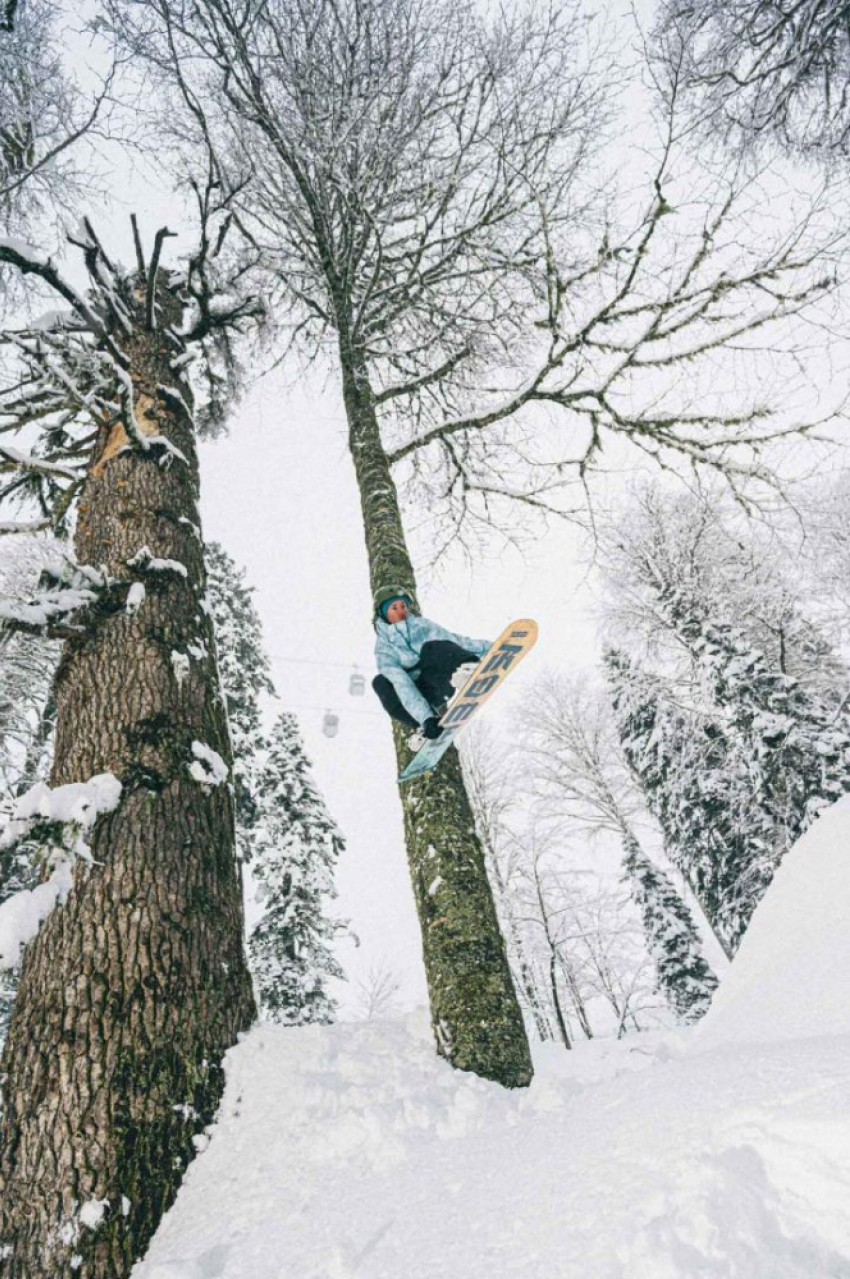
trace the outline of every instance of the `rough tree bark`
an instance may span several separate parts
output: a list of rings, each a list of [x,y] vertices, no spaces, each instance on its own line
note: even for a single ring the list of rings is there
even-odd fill
[[[140,304],[130,333],[119,333],[133,383],[136,425],[141,433],[168,441],[145,451],[130,442],[122,424],[102,422],[81,498],[74,550],[80,563],[101,567],[118,583],[99,601],[86,634],[65,644],[56,682],[56,745],[50,785],[82,781],[109,770],[123,784],[119,807],[98,820],[90,840],[93,864],[77,863],[72,891],[25,950],[19,991],[2,1062],[5,1086],[0,1152],[0,1274],[16,1279],[121,1279],[143,1253],[194,1152],[193,1138],[212,1120],[222,1091],[221,1055],[250,1023],[255,1010],[242,945],[243,919],[234,850],[233,800],[230,785],[195,780],[203,770],[192,742],[210,747],[230,766],[228,731],[219,687],[211,622],[204,605],[205,577],[197,508],[198,470],[187,387],[169,365],[177,352],[166,325],[180,322],[173,297],[162,289],[160,327],[149,332]],[[143,580],[146,596],[135,612],[125,606],[128,581]]]
[[[451,748],[434,771],[400,788],[409,865],[422,937],[432,1021],[439,1053],[458,1069],[469,1070],[509,1087],[527,1086],[533,1074],[528,1041],[487,876],[484,857],[456,750]],[[372,391],[364,364],[341,343],[343,388],[350,443],[360,495],[372,589],[392,583],[406,587],[415,599],[414,573],[406,545],[395,485],[381,439]],[[408,731],[396,723],[393,731],[400,773],[409,761]]]

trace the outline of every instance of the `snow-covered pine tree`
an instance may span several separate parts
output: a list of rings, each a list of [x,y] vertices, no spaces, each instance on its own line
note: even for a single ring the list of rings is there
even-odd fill
[[[850,721],[841,691],[810,688],[775,664],[751,642],[742,629],[727,621],[707,621],[693,639],[693,649],[717,706],[726,713],[729,730],[748,765],[754,796],[752,839],[772,852],[775,865],[800,836],[820,810],[850,789]]]
[[[607,664],[623,746],[664,829],[671,857],[687,876],[728,952],[735,950],[783,855],[823,805],[850,788],[850,718],[844,705],[847,675],[843,664],[806,613],[798,582],[790,579],[761,532],[751,530],[715,496],[671,495],[645,487],[605,539],[613,604],[611,628],[621,647],[636,660],[610,654]]]
[[[59,643],[44,636],[7,631],[0,633],[0,798],[18,796],[48,773],[55,708],[51,685],[61,652]],[[0,620],[5,609],[16,610],[15,602],[31,597],[36,589],[41,569],[61,556],[62,545],[57,539],[43,535],[9,540],[3,548],[3,561],[0,567]]]
[[[237,847],[240,859],[250,861],[253,829],[257,819],[257,774],[264,744],[260,704],[261,694],[274,695],[269,659],[263,646],[261,621],[252,600],[252,588],[245,583],[245,574],[219,543],[209,542],[206,547],[208,605],[211,610],[216,639],[220,677],[227,707],[234,761],[233,776],[235,786]]]
[[[682,1022],[696,1022],[708,1009],[718,980],[702,954],[701,942],[689,910],[666,873],[647,857],[636,840],[626,840],[623,870],[633,900],[641,912],[646,942],[656,968],[658,988]]]
[[[263,894],[264,912],[253,930],[249,947],[249,965],[264,1016],[289,1025],[331,1021],[336,1005],[326,986],[327,979],[345,976],[329,947],[335,937],[347,931],[346,925],[325,915],[326,903],[335,897],[333,870],[345,843],[316,788],[296,720],[291,714],[281,715],[267,739],[262,726],[261,696],[274,694],[270,663],[264,648],[261,622],[243,571],[218,542],[206,544],[207,598],[215,630],[220,678],[227,705],[234,762],[237,846],[242,861],[251,863],[251,879]]]
[[[346,924],[327,915],[325,904],[335,897],[334,869],[345,843],[314,783],[295,716],[284,712],[277,720],[269,737],[266,755],[255,786],[256,818],[252,834],[252,875],[264,891],[264,914],[250,936],[249,955],[259,1004],[266,1018],[287,1025],[332,1022],[336,1006],[328,982],[345,976],[331,949],[334,938],[348,930]]]
[[[604,665],[619,735],[627,762],[643,792],[647,806],[661,826],[666,855],[687,881],[725,953],[731,955],[739,942],[754,907],[748,889],[758,877],[758,852],[747,842],[744,819],[748,801],[748,780],[730,764],[728,743],[716,724],[689,715],[669,700],[661,681],[643,671],[622,652],[610,648],[604,654]]]

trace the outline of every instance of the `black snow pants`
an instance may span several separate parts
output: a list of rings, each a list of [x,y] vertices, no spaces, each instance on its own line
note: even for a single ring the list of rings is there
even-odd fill
[[[437,714],[454,692],[450,677],[458,667],[466,663],[479,661],[478,656],[451,641],[431,640],[423,643],[418,664],[411,673],[415,685]],[[404,707],[391,681],[385,675],[378,675],[372,682],[372,686],[387,713],[393,718],[413,729],[420,727],[417,722]]]

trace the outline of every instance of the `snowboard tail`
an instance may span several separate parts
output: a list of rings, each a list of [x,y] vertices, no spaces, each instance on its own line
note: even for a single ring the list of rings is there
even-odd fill
[[[538,632],[537,623],[531,619],[521,619],[510,623],[480,660],[475,670],[439,720],[443,733],[437,740],[425,742],[399,777],[399,783],[425,774],[434,767],[453,743],[457,735],[477,714],[482,706],[497,690],[536,643]]]

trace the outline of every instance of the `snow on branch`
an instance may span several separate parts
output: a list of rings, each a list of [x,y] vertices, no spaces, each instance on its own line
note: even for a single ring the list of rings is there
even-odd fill
[[[42,782],[38,783],[15,801],[11,814],[0,831],[0,850],[12,847],[37,828],[69,825],[75,827],[74,842],[78,832],[89,831],[101,813],[112,811],[118,806],[122,790],[121,783],[111,772],[96,775],[86,782],[70,783],[53,788]]]
[[[40,580],[41,589],[27,600],[0,600],[0,631],[21,631],[33,634],[46,634],[52,638],[65,638],[82,633],[87,628],[75,615],[95,604],[104,593],[119,584],[104,573],[89,566],[66,560],[44,566]]]
[[[40,925],[57,903],[64,901],[72,885],[73,864],[77,858],[91,862],[91,852],[86,837],[100,816],[117,808],[123,791],[120,781],[111,773],[102,773],[82,783],[72,783],[53,788],[39,782],[16,801],[4,822],[0,823],[0,850],[6,850],[28,843],[54,869],[49,879],[35,888],[14,894],[0,905],[0,968],[16,966],[22,948],[35,936]]]
[[[19,963],[21,951],[36,935],[42,922],[52,911],[56,905],[64,903],[73,884],[73,874],[71,861],[61,861],[47,881],[30,890],[24,889],[12,895],[0,904],[0,971],[13,968]]]
[[[0,459],[5,459],[21,469],[35,471],[42,474],[59,476],[73,480],[77,480],[80,476],[78,470],[42,459],[32,454],[16,449],[11,446],[0,443]],[[4,468],[0,464],[0,472]]]
[[[229,774],[229,769],[219,754],[206,744],[194,740],[191,747],[194,760],[188,767],[191,777],[202,785],[208,787],[216,787],[227,781]]]
[[[90,329],[98,335],[118,362],[126,367],[127,359],[115,344],[100,318],[90,306],[60,274],[50,259],[43,258],[28,246],[13,239],[0,239],[0,263],[4,262],[14,267],[24,275],[33,274],[39,277],[68,302]]]
[[[138,569],[143,572],[154,573],[173,573],[188,580],[188,570],[185,564],[176,560],[155,557],[146,544],[132,557],[125,561],[129,567]]]

